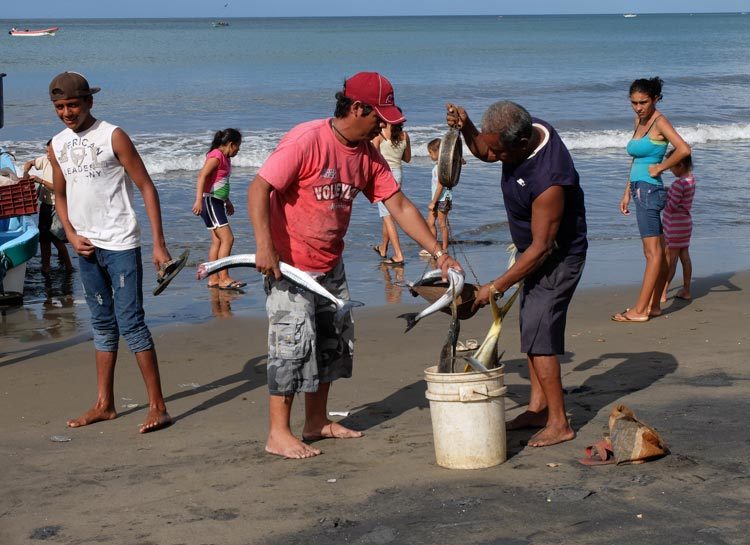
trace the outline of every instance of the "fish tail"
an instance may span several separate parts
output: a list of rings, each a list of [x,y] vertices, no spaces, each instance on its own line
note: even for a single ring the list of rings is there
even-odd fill
[[[412,329],[416,325],[417,321],[416,319],[417,313],[408,313],[397,316],[400,318],[404,318],[407,322],[407,326],[405,330],[405,333]]]
[[[335,320],[340,321],[348,313],[349,313],[352,308],[365,306],[365,304],[358,301],[350,300],[345,302],[343,306],[340,309],[336,311]]]

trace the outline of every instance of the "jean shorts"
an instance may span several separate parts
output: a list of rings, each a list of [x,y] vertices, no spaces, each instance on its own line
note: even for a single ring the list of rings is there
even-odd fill
[[[95,350],[106,352],[117,352],[120,333],[124,337],[130,350],[135,353],[152,349],[154,345],[151,334],[145,323],[142,286],[143,272],[140,248],[118,251],[95,248],[94,254],[87,258],[80,256],[78,262],[86,302],[90,310]]]
[[[665,205],[667,192],[663,185],[656,185],[646,182],[635,182],[631,184],[631,197],[636,207],[636,218],[641,238],[659,236],[663,233],[663,229],[661,219],[661,212]]]
[[[378,211],[381,218],[389,216],[390,214],[385,206],[382,202],[377,202]],[[402,169],[392,169],[392,173],[399,187],[401,186],[402,178]]]

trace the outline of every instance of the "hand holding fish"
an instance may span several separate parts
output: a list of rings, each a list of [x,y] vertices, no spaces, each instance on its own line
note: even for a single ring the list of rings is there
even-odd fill
[[[282,279],[282,274],[279,265],[280,258],[274,247],[271,245],[267,247],[258,247],[255,256],[255,267],[261,274],[274,276],[278,280]]]
[[[447,281],[449,277],[448,273],[449,269],[452,269],[459,272],[463,275],[464,271],[460,264],[451,256],[446,252],[439,255],[436,261],[437,268],[441,269],[442,273],[442,279]]]
[[[472,307],[472,311],[475,311],[479,308],[486,306],[489,302],[492,296],[496,300],[502,298],[503,293],[495,288],[494,281],[480,287],[479,291],[477,293],[474,303]]]

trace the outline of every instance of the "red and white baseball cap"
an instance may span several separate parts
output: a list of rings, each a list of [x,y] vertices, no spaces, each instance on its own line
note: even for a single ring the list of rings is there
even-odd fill
[[[343,92],[346,97],[372,106],[380,117],[388,123],[395,124],[404,122],[406,118],[394,103],[394,90],[388,79],[376,72],[359,72],[345,81]]]

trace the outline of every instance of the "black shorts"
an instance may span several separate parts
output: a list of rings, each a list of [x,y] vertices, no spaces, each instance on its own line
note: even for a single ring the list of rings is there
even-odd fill
[[[55,206],[41,201],[39,205],[38,220],[39,238],[40,242],[53,242],[57,240],[65,242],[64,231],[60,232],[61,226],[59,220],[55,223],[56,215]],[[52,231],[53,223],[55,224],[57,235]]]
[[[528,354],[541,355],[564,354],[564,337],[567,311],[574,292],[580,280],[585,265],[585,255],[572,255],[562,256],[553,251],[540,268],[528,275],[524,281],[520,301],[521,351]]]
[[[202,201],[201,216],[207,228],[212,230],[229,224],[226,211],[226,202],[210,195],[204,195]]]

